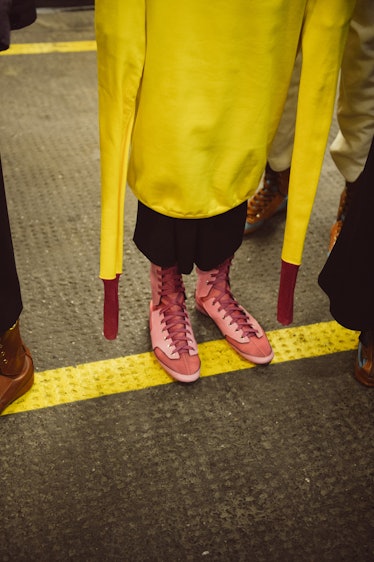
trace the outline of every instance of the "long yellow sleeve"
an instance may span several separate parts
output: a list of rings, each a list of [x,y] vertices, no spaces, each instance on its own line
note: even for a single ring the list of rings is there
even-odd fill
[[[282,256],[283,261],[297,265],[301,264],[304,243],[319,179],[333,114],[338,77],[349,23],[355,4],[355,0],[309,0],[301,36],[301,45],[303,58],[300,82],[294,145],[291,167],[287,217]]]
[[[122,270],[124,218],[124,205],[130,144],[136,108],[136,101],[141,81],[144,63],[145,51],[145,0],[98,0],[95,6],[95,18],[98,66],[99,110],[102,198],[101,251],[101,261],[100,276],[105,279],[114,279]]]
[[[299,91],[294,146],[291,167],[286,225],[282,253],[282,264],[279,289],[277,319],[284,325],[290,324],[293,319],[294,292],[298,269],[302,261],[303,250],[308,226],[317,189],[333,113],[338,77],[349,24],[355,5],[355,0],[309,0],[306,7],[305,18],[301,34],[302,64]]]

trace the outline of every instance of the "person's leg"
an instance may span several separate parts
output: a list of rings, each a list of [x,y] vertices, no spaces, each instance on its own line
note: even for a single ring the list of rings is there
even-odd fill
[[[374,184],[374,136],[365,166],[363,171],[353,184],[352,198],[342,228],[341,232],[318,277],[319,284],[330,300],[330,310],[332,315],[337,322],[349,329],[357,331],[367,331],[374,330],[374,272],[372,264],[371,254],[374,241],[374,223],[372,216],[374,205],[374,192],[372,188]]]
[[[337,114],[339,131],[330,148],[331,155],[345,182],[344,188],[341,194],[336,220],[331,229],[330,234],[329,251],[330,253],[339,235],[351,201],[356,182],[364,168],[374,134],[374,12],[372,3],[368,0],[357,0],[355,10],[350,25],[346,45],[342,62]]]
[[[22,310],[22,301],[19,281],[16,268],[10,227],[2,169],[0,159],[0,272],[0,335],[12,327],[18,319]]]
[[[137,221],[134,236],[134,241],[138,248],[151,262],[151,275],[152,297],[150,308],[150,320],[152,345],[157,358],[166,371],[178,380],[185,382],[196,380],[199,375],[200,362],[197,363],[197,345],[192,333],[192,329],[185,304],[185,296],[181,273],[190,273],[195,262],[197,269],[196,305],[199,310],[212,318],[232,347],[248,360],[257,363],[269,363],[274,356],[265,334],[254,318],[236,302],[230,290],[229,271],[232,257],[241,244],[247,205],[244,201],[241,205],[223,214],[205,219],[175,219],[161,215],[139,203]],[[161,335],[167,336],[164,340]]]
[[[258,323],[235,299],[230,289],[230,267],[234,254],[241,244],[244,224],[246,217],[246,201],[243,204],[228,212],[221,215],[200,221],[198,233],[199,241],[198,251],[195,259],[197,275],[197,281],[195,297],[197,309],[202,313],[209,316],[216,324],[227,341],[243,358],[254,363],[263,364],[269,363],[274,355],[265,333]],[[222,238],[224,237],[229,240],[231,244],[224,244]]]
[[[166,268],[151,263],[150,274],[151,284],[150,321],[150,332],[153,350],[156,357],[165,370],[175,379],[182,382],[194,382],[200,376],[200,361],[197,347],[186,305],[185,291],[182,277],[176,265]]]
[[[34,371],[33,362],[29,350],[24,346],[20,334],[18,320],[22,310],[22,302],[19,283],[14,256],[2,170],[0,161],[0,283],[0,413],[12,402],[31,388],[34,378]]]
[[[150,261],[151,296],[149,318],[151,342],[154,353],[157,359],[166,372],[175,379],[182,382],[194,382],[200,376],[200,362],[196,343],[187,309],[185,303],[186,299],[182,273],[190,273],[193,267],[194,251],[196,239],[196,220],[183,221],[162,215],[145,206],[139,201],[136,225],[133,239],[137,247]],[[178,242],[180,238],[184,252],[178,251]]]
[[[365,165],[374,134],[374,81],[373,77],[374,67],[374,12],[372,2],[368,0],[357,0],[355,9],[349,29],[341,67],[341,75],[337,111],[339,131],[330,148],[331,155],[338,169],[347,182],[355,182],[363,170]]]
[[[295,132],[296,117],[300,78],[302,62],[302,54],[300,49],[295,60],[295,64],[288,91],[287,97],[281,118],[268,155],[268,163],[274,172],[280,172],[288,169],[291,165],[292,156]]]
[[[245,235],[253,233],[261,227],[266,221],[277,213],[286,209],[287,205],[289,178],[295,131],[296,114],[302,57],[300,50],[296,60],[282,116],[269,152],[262,184],[256,192],[248,201],[247,215],[244,232]]]
[[[374,183],[374,137],[371,146],[364,169],[357,179],[352,183],[351,200],[346,212],[346,216],[342,222],[341,231],[318,278],[319,284],[329,298],[331,314],[337,322],[349,329],[361,332],[359,342],[354,374],[358,381],[367,386],[374,386],[374,294],[373,290],[374,279],[371,254],[374,238],[374,223],[372,219],[372,213],[374,206],[374,192],[372,188]]]

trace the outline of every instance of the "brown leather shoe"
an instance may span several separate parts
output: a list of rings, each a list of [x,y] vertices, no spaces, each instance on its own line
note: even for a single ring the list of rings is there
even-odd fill
[[[354,187],[353,186],[354,184],[346,182],[345,187],[341,194],[340,199],[336,220],[332,226],[330,232],[330,238],[329,242],[328,253],[330,253],[335,244],[340,233],[347,213],[349,208],[350,203]]]
[[[244,234],[249,234],[255,231],[263,225],[265,221],[272,217],[275,214],[285,209],[287,205],[290,169],[278,172],[275,171],[267,164],[265,171],[263,183],[262,187],[249,199],[247,209],[247,215]]]
[[[30,352],[24,345],[21,339],[18,320],[15,325],[0,336],[0,413],[11,403],[29,390],[33,384],[34,380],[34,370],[33,361]]]
[[[365,332],[365,345],[361,340],[359,343],[357,357],[356,361],[354,374],[356,379],[365,386],[374,387],[374,330],[369,332]]]

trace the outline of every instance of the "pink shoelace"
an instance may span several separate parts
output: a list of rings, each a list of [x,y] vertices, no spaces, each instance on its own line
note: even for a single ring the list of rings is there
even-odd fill
[[[229,271],[231,264],[232,258],[229,258],[216,270],[211,274],[212,280],[208,282],[216,292],[213,297],[213,304],[218,302],[220,306],[217,311],[225,310],[224,318],[229,317],[232,319],[231,324],[236,323],[237,327],[236,331],[242,331],[242,335],[244,338],[256,335],[259,335],[257,328],[253,326],[248,316],[231,293],[229,281]]]
[[[163,315],[162,323],[166,332],[176,350],[180,354],[195,350],[189,343],[192,338],[192,331],[185,303],[185,291],[182,279],[176,268],[172,267],[167,269],[161,269],[159,276],[159,288],[161,301],[158,307]]]

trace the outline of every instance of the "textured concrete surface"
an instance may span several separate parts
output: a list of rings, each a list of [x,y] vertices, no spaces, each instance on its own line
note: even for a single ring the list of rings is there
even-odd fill
[[[192,386],[174,384],[19,414],[1,417],[1,454],[0,495],[3,517],[0,557],[1,561],[198,561],[374,561],[373,496],[373,393],[353,380],[354,351],[209,377]],[[129,192],[126,202],[125,272],[121,282],[120,334],[113,343],[102,339],[102,287],[98,275],[100,191],[95,52],[7,56],[0,59],[0,144],[15,246],[25,308],[22,317],[22,333],[32,351],[38,371],[149,351],[148,318],[148,264],[131,242],[137,202]],[[278,329],[276,306],[284,219],[281,214],[241,245],[233,265],[232,284],[235,295],[269,330]],[[327,299],[317,285],[317,276],[326,258],[329,230],[334,219],[343,182],[327,153],[296,290],[294,326],[330,320]],[[41,11],[36,25],[13,34],[13,43],[93,40],[93,11],[46,11]],[[209,319],[196,314],[190,298],[191,317],[199,343],[221,337]],[[193,297],[194,275],[186,279],[188,296]]]

